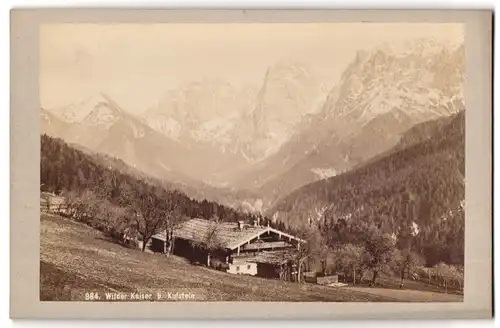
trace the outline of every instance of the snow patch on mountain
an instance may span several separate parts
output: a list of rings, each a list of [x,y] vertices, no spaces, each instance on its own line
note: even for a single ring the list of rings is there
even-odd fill
[[[420,228],[417,223],[413,222],[412,223],[411,230],[412,230],[411,232],[412,236],[415,236],[419,234],[420,230]]]
[[[163,162],[159,161],[158,162],[159,166],[166,171],[169,171],[167,172],[171,171],[171,168],[165,165]]]
[[[398,58],[404,58],[410,56],[420,56],[425,57],[435,55],[447,50],[452,52],[462,45],[463,40],[457,42],[440,40],[433,38],[417,38],[415,39],[410,39],[398,41],[387,41],[380,44],[376,49],[384,52]]]
[[[84,124],[88,125],[102,128],[107,130],[120,118],[119,114],[113,109],[108,106],[108,104],[102,102],[97,104],[95,108],[83,121]]]
[[[314,168],[310,171],[317,175],[320,179],[324,179],[338,175],[341,172],[333,168]]]
[[[217,177],[213,178],[208,178],[201,181],[207,185],[208,185],[220,188],[225,188],[229,187],[229,183],[226,181],[221,181],[217,179]]]
[[[332,89],[323,108],[325,116],[334,118],[349,117],[363,125],[380,115],[392,112],[401,111],[411,118],[430,119],[445,115],[453,114],[463,107],[464,71],[464,52],[463,45],[443,43],[432,39],[419,39],[401,43],[385,43],[369,51],[359,51],[355,58],[343,73],[339,85]]]
[[[52,120],[50,114],[46,111],[42,109],[40,113],[41,117],[42,120],[49,124],[50,124]]]
[[[267,69],[261,86],[252,105],[242,115],[235,126],[233,134],[235,151],[243,153],[246,159],[251,163],[259,162],[276,153],[281,147],[296,131],[297,127],[302,121],[306,115],[319,111],[318,101],[325,99],[325,90],[306,66],[300,63],[280,61]]]
[[[262,86],[246,85],[236,87],[225,81],[211,78],[204,78],[167,91],[157,104],[143,112],[143,119],[153,129],[180,142],[205,144],[223,153],[244,159],[250,164],[257,162],[276,153],[295,131],[296,126],[306,114],[319,112],[328,92],[327,88],[319,82],[309,69],[301,63],[280,61],[266,69],[263,75]]]
[[[87,98],[80,102],[68,104],[69,105],[59,107],[51,108],[46,109],[57,117],[66,122],[73,123],[80,123],[95,109],[96,105],[103,101],[103,98],[100,94],[95,96],[91,96]]]
[[[200,124],[198,129],[193,132],[193,138],[198,141],[206,142],[211,143],[216,143],[222,146],[229,144],[232,140],[230,136],[230,133],[234,126],[233,122],[227,118],[221,117],[217,117],[217,118],[204,122]]]
[[[179,122],[171,117],[163,116],[160,116],[149,119],[144,120],[150,127],[156,131],[161,133],[170,138],[175,140],[179,140],[180,135],[182,127]]]
[[[257,199],[253,201],[254,202],[248,200],[244,201],[242,201],[240,207],[241,205],[242,210],[248,213],[262,213],[263,207],[263,200],[261,199]]]
[[[131,123],[130,126],[132,128],[133,134],[136,139],[141,138],[145,136],[145,130],[143,126],[137,124]]]
[[[279,216],[279,212],[277,211],[272,215],[271,220],[274,224],[275,223],[277,222]]]
[[[324,215],[329,207],[330,206],[321,206],[323,207],[315,208],[314,209],[314,213],[308,217],[308,224],[311,225],[315,224],[324,220]]]

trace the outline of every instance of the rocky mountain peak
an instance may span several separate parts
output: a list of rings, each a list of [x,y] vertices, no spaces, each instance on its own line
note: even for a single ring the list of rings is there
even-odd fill
[[[251,162],[260,161],[278,151],[281,145],[288,141],[298,124],[303,120],[305,115],[316,110],[323,91],[322,86],[308,67],[303,64],[294,62],[281,61],[267,68],[263,81],[254,101],[254,105],[243,115],[234,133],[236,142],[234,146],[235,152],[241,152]]]
[[[121,118],[128,115],[124,111],[112,98],[105,94],[101,93],[99,98],[97,98],[93,110],[80,122],[83,124],[89,126],[97,127],[105,129],[109,129],[113,124]]]
[[[324,106],[324,110],[330,113],[332,117],[353,114],[357,111],[359,115],[355,116],[364,120],[370,120],[380,114],[386,113],[395,109],[404,110],[409,116],[426,114],[432,116],[447,115],[458,97],[462,97],[463,79],[463,47],[444,44],[432,40],[418,40],[401,44],[385,43],[369,52],[365,50],[359,51],[354,59],[343,73],[341,79],[340,86],[332,89]]]

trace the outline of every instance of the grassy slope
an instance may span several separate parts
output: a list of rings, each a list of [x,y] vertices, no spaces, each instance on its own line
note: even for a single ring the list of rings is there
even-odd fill
[[[324,287],[306,284],[298,284],[246,276],[238,276],[188,264],[182,259],[175,257],[166,258],[160,254],[143,253],[138,250],[125,248],[109,241],[101,233],[82,224],[56,216],[42,215],[41,220],[41,269],[40,300],[69,300],[82,297],[83,293],[97,291],[101,292],[116,291],[120,292],[170,290],[189,290],[203,293],[203,299],[214,301],[335,301],[339,302],[356,301],[403,301],[401,292],[391,295],[391,290],[386,289],[381,293],[359,289]],[[427,300],[450,301],[448,297],[436,296],[428,293]],[[409,301],[421,301],[420,297],[408,297]]]
[[[96,291],[117,291],[124,292],[153,290],[182,289],[204,292],[204,299],[215,301],[390,301],[391,298],[341,289],[329,288],[312,285],[298,284],[244,276],[238,276],[188,264],[175,257],[166,258],[158,254],[144,253],[134,249],[128,249],[108,241],[101,233],[86,226],[66,219],[54,216],[41,216],[41,281],[40,294],[41,300],[70,300],[73,294]]]

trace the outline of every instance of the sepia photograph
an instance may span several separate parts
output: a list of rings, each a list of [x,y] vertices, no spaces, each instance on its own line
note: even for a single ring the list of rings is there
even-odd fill
[[[491,313],[491,168],[491,114],[488,45],[488,12],[401,12],[396,20],[389,12],[283,11],[90,11],[25,10],[12,15],[12,78],[11,164],[11,314],[18,317],[95,318],[343,318],[488,317]]]
[[[307,24],[56,24],[40,27],[40,108],[41,122],[40,205],[41,215],[40,300],[81,300],[86,298],[131,300],[156,297],[160,290],[170,297],[169,289],[208,301],[401,301],[461,302],[463,298],[464,266],[464,110],[464,24],[311,23]]]

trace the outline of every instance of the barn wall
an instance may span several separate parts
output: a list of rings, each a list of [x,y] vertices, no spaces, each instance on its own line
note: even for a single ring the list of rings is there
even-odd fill
[[[190,241],[178,238],[176,238],[174,243],[174,247],[173,254],[179,256],[183,257],[187,259],[192,262],[198,262],[201,264],[207,264],[207,253],[205,250],[194,247],[193,246]]]
[[[173,254],[188,259],[191,263],[197,262],[203,265],[207,265],[208,251],[202,248],[194,247],[190,241],[179,238],[175,238],[174,245]],[[226,258],[229,254],[225,251],[213,251],[210,257],[210,266],[215,268],[219,268],[226,264]]]
[[[264,263],[259,263],[257,269],[257,276],[267,278],[274,278],[279,279],[279,272],[277,266],[272,264]]]
[[[202,250],[193,247],[190,242],[182,239],[176,238],[174,247],[173,254],[179,256],[184,257],[192,262],[199,262],[203,264],[206,264],[207,253]],[[165,241],[160,239],[152,238],[151,241],[151,250],[154,252],[164,253],[165,249]]]
[[[154,252],[159,252],[163,253],[164,251],[164,246],[165,242],[162,240],[154,238],[152,238],[151,241],[151,250]]]

